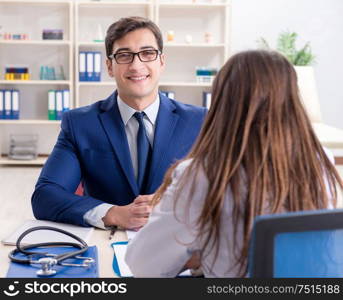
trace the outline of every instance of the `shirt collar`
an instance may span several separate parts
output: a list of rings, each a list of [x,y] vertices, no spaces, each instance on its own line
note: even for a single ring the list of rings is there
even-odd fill
[[[124,124],[126,126],[128,122],[136,111],[136,110],[128,105],[120,98],[118,93],[117,100],[118,106],[121,117]],[[158,94],[155,100],[155,101],[143,110],[151,123],[152,123],[154,126],[156,121],[160,103],[160,98]]]

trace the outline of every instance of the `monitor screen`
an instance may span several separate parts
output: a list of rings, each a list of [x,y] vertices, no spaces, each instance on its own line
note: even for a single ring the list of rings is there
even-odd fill
[[[280,277],[284,278],[291,277],[310,277],[312,278],[317,277],[321,278],[328,277],[343,277],[343,229],[337,230],[330,230],[281,233],[275,235],[274,242],[274,256],[273,269],[274,277]]]
[[[325,210],[309,211],[260,216],[256,218],[252,233],[248,263],[249,263],[249,276],[256,278],[306,278],[343,277],[343,209],[333,209],[331,210]]]

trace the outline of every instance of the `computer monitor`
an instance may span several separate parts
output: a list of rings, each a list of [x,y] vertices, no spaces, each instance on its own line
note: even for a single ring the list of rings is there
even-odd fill
[[[321,210],[260,216],[256,218],[253,229],[249,257],[249,276],[255,278],[309,278],[343,277],[343,209],[336,209],[334,210]]]

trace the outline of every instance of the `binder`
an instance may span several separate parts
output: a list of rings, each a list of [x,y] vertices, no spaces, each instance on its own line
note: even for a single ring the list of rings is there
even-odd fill
[[[86,74],[86,53],[84,52],[80,52],[79,55],[79,81],[87,81]]]
[[[11,119],[11,100],[12,96],[11,94],[11,90],[4,90],[4,119]]]
[[[12,90],[11,96],[11,119],[19,119],[19,91],[17,90]]]
[[[56,99],[56,120],[60,120],[62,119],[63,105],[63,91],[57,90],[59,91],[55,91]]]
[[[101,81],[101,52],[94,52],[94,72],[93,81]]]
[[[171,99],[175,99],[175,93],[171,91],[161,91],[162,94],[167,97]]]
[[[88,267],[69,267],[56,265],[54,269],[58,272],[54,275],[48,278],[99,278],[98,257],[98,252],[96,246],[92,246],[81,256],[88,257],[92,257],[95,262],[87,268]],[[38,278],[36,272],[40,269],[39,265],[22,264],[11,262],[6,276],[8,278]],[[48,248],[40,248],[36,251],[59,254],[71,251],[69,247],[50,247]],[[65,261],[69,263],[82,263],[83,260],[73,258]],[[18,254],[18,257],[23,258],[22,254]]]
[[[62,111],[64,112],[69,110],[70,108],[70,103],[69,90],[63,90],[63,106]]]
[[[4,119],[4,91],[2,90],[0,90],[0,119]]]
[[[55,90],[49,90],[48,93],[48,120],[56,120],[56,109]]]
[[[167,92],[167,97],[171,99],[175,99],[175,93],[173,92]]]
[[[86,52],[86,80],[89,81],[94,81],[94,53],[92,52]]]
[[[207,108],[208,109],[210,109],[211,103],[211,92],[203,92],[203,106]]]

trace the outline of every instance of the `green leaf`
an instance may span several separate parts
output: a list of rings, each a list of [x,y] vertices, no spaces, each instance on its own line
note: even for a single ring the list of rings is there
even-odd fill
[[[296,57],[295,58],[294,65],[300,66],[304,66],[312,64],[314,62],[314,58],[315,58],[311,51],[309,43],[306,43],[304,47],[301,50],[297,51]]]
[[[256,42],[258,46],[258,48],[260,48],[265,50],[269,50],[271,49],[267,41],[263,37],[259,37],[261,38],[256,41]]]

